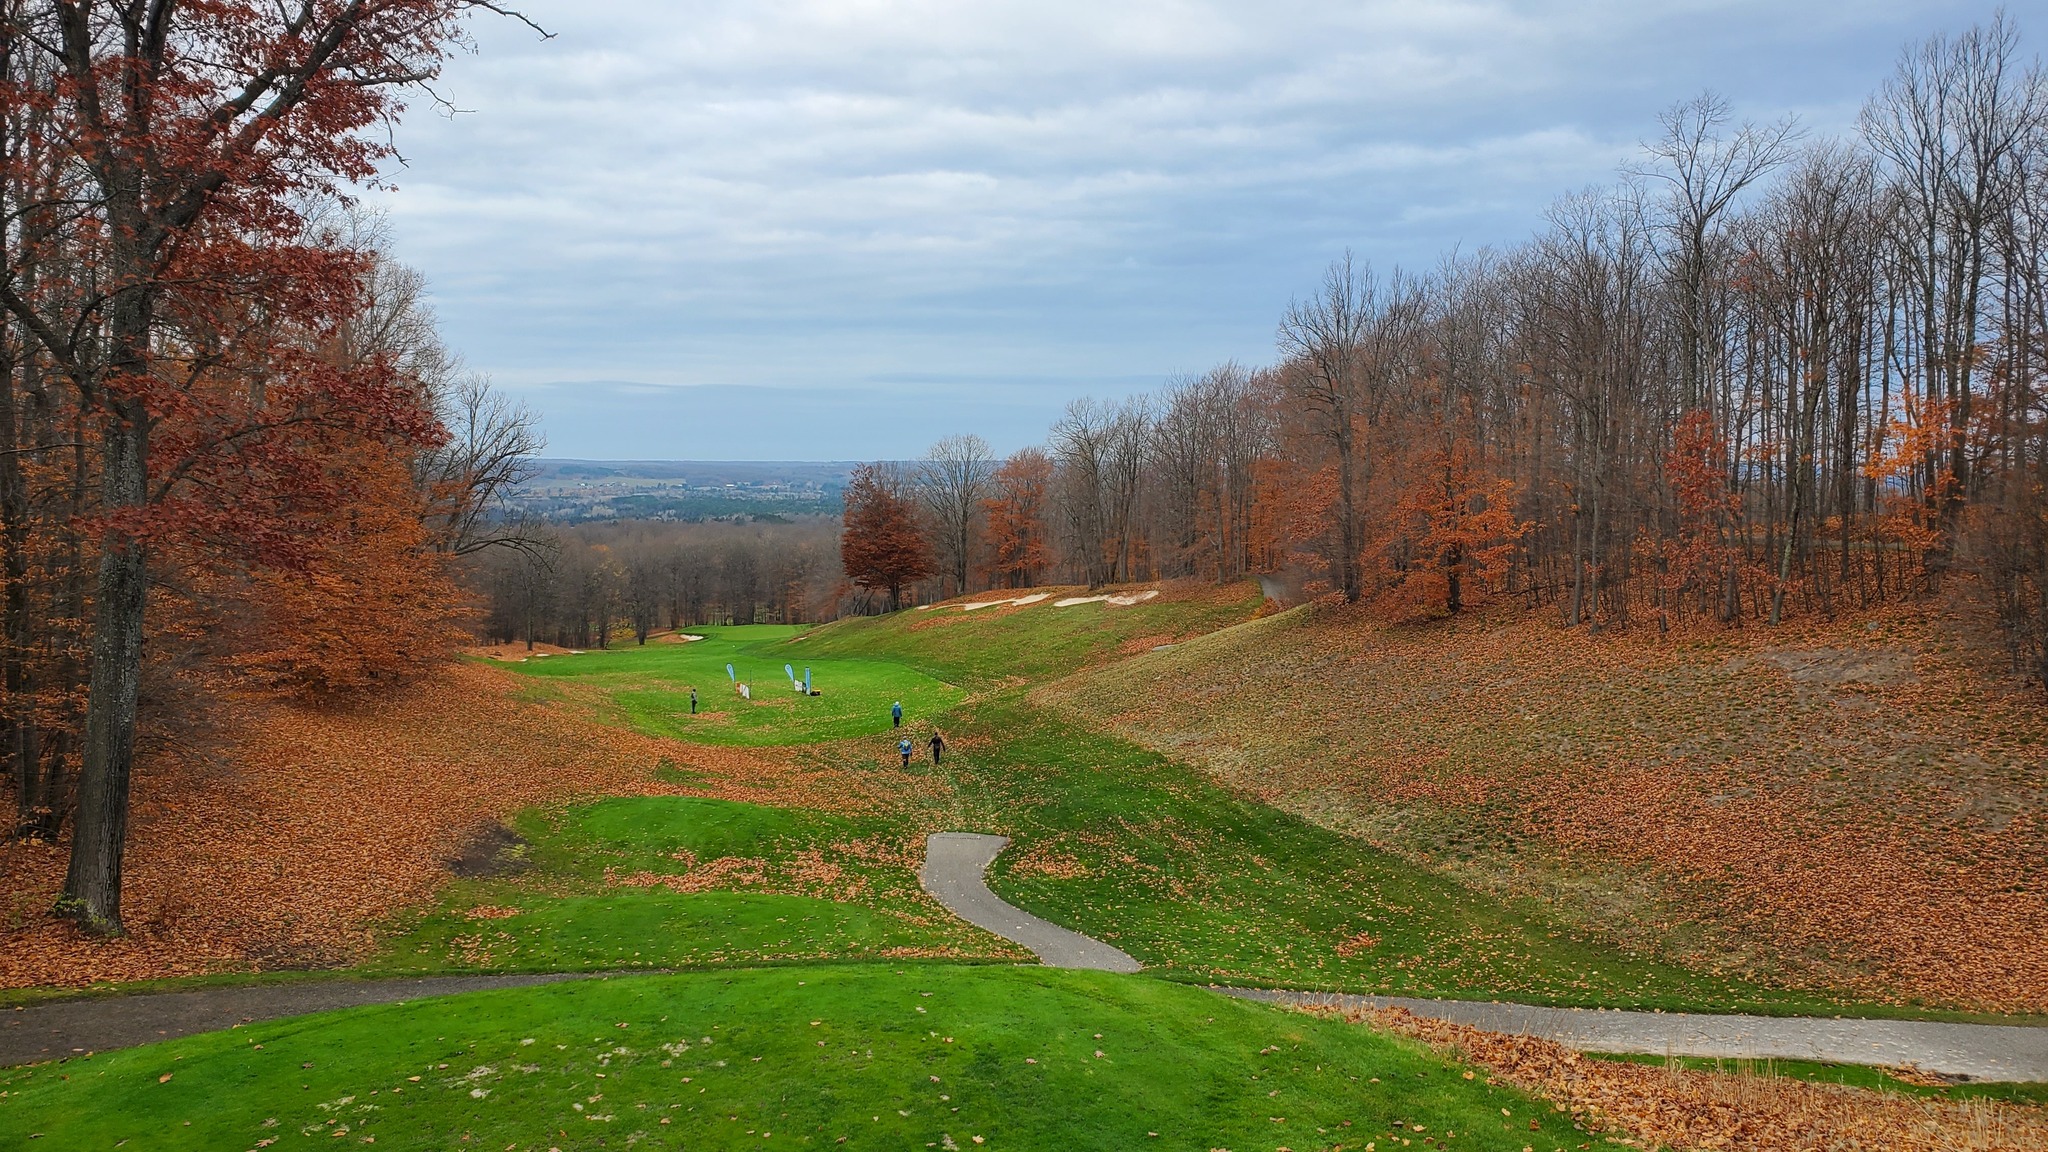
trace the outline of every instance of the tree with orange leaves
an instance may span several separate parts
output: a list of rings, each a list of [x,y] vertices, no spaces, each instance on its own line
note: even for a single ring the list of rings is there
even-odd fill
[[[350,499],[307,514],[300,522],[310,548],[293,567],[258,569],[250,578],[250,601],[257,629],[249,649],[232,662],[299,696],[332,696],[412,679],[447,662],[468,639],[469,600],[425,521],[425,503],[404,457],[383,445],[366,442],[331,455],[326,466],[350,476]]]
[[[932,576],[937,568],[933,551],[919,519],[916,503],[904,492],[902,482],[883,464],[865,464],[855,470],[845,491],[841,555],[846,576],[858,587],[887,590],[890,611],[900,608],[903,588]]]
[[[1391,538],[1382,547],[1381,558],[1390,584],[1381,601],[1432,615],[1456,615],[1485,588],[1488,578],[1497,575],[1529,526],[1513,514],[1515,487],[1510,479],[1490,475],[1472,463],[1472,447],[1462,439],[1453,439],[1448,445],[1431,449],[1419,462],[1416,479],[1404,489],[1387,514]]]
[[[1029,447],[1010,456],[992,477],[997,494],[984,502],[992,554],[987,570],[992,582],[1012,588],[1032,587],[1049,560],[1046,514],[1048,493],[1053,473],[1052,460],[1041,450]]]
[[[1694,592],[1704,601],[1713,601],[1723,622],[1734,621],[1738,610],[1744,557],[1733,544],[1741,511],[1739,496],[1728,489],[1726,449],[1714,428],[1712,414],[1697,409],[1679,422],[1667,457],[1666,470],[1677,508],[1676,534],[1663,542],[1665,570],[1662,580],[1664,594]]]

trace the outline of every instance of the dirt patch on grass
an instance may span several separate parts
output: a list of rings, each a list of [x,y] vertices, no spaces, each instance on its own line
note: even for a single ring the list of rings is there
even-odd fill
[[[1910,680],[1913,674],[1913,653],[1900,647],[1844,648],[1808,648],[1767,650],[1731,659],[1729,670],[1739,672],[1762,666],[1775,667],[1793,682],[1828,686],[1859,685],[1892,685]]]
[[[463,878],[486,878],[513,875],[529,871],[533,865],[528,855],[529,841],[501,824],[492,821],[476,829],[447,865],[450,874]]]

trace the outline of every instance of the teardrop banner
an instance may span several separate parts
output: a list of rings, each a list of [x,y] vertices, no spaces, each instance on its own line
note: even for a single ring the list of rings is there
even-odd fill
[[[736,683],[736,673],[733,664],[729,663],[725,666],[728,673],[729,679]]]
[[[792,665],[785,663],[785,670],[787,677],[795,684],[796,678]]]

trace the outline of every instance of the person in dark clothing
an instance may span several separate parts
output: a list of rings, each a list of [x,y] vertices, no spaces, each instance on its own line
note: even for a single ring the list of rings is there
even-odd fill
[[[912,740],[907,736],[899,741],[898,750],[902,760],[903,768],[909,768],[914,750]]]
[[[945,745],[944,737],[935,731],[930,738],[929,744],[934,765],[939,764]]]
[[[892,716],[892,728],[900,728],[903,717],[903,706],[899,700],[893,704],[891,712]]]
[[[693,686],[689,689],[690,713],[694,716],[698,711],[698,696],[697,691]]]

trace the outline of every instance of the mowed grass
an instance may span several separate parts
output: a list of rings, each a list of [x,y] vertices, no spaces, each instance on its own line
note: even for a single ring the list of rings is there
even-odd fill
[[[1238,1002],[1166,982],[1030,968],[864,966],[627,978],[474,994],[278,1021],[0,1075],[0,1132],[27,1147],[205,1149],[361,1144],[400,1148],[579,1149],[611,1148],[1086,1149],[1312,1149],[1421,1146],[1498,1150],[1577,1148],[1586,1138],[1553,1109],[1411,1044],[1362,1027]]]
[[[812,652],[802,626],[752,625],[695,630],[706,639],[682,644],[664,636],[645,645],[619,644],[608,650],[551,656],[509,665],[519,673],[568,692],[595,694],[613,715],[645,734],[713,744],[751,746],[799,744],[841,739],[890,730],[890,704],[900,700],[912,725],[946,711],[965,696],[962,689],[881,654],[852,656]],[[794,691],[786,666],[801,681],[808,667],[817,697]],[[739,697],[726,670],[728,663],[751,692],[751,700]],[[699,695],[698,713],[690,712],[689,691],[694,685]]]
[[[364,974],[389,975],[484,971],[611,971],[870,959],[893,955],[1016,960],[1026,954],[954,918],[920,891],[905,847],[891,840],[892,822],[691,797],[623,797],[522,814],[514,826],[526,841],[515,872],[448,884],[433,908],[400,924]]]

